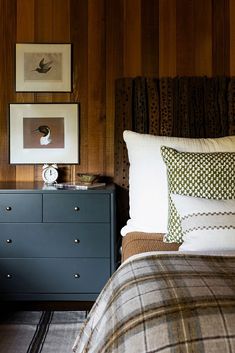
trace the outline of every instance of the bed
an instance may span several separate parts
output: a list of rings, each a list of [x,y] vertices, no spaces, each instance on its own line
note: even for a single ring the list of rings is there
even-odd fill
[[[182,132],[186,125],[193,126],[192,121],[187,125],[184,114],[184,124],[177,122],[179,129],[164,130],[164,121],[158,121],[162,117],[161,110],[177,111],[174,87],[177,87],[178,96],[182,82],[161,81],[139,78],[135,81],[123,80],[117,83],[117,117],[119,129],[117,143],[119,152],[116,151],[118,196],[122,239],[122,263],[105,286],[94,305],[74,344],[73,353],[109,352],[118,353],[158,352],[219,353],[235,352],[235,136],[233,136],[233,119],[222,110],[216,112],[217,121],[222,120],[227,127],[223,132],[219,123],[216,131],[200,135],[184,136]],[[158,102],[159,107],[152,116],[151,109],[138,100],[148,88]],[[196,80],[187,78],[189,92],[184,94],[184,101],[191,102],[189,107],[185,108],[195,120],[201,115],[194,112],[192,106],[196,95],[188,99]],[[128,103],[128,94],[131,99],[132,110],[121,104],[123,95]],[[216,87],[217,98],[213,97],[214,102],[218,97],[218,81],[210,81],[210,85]],[[163,94],[170,86],[172,90],[174,99]],[[200,114],[205,115],[203,122],[209,127],[205,106]],[[149,130],[151,126],[162,127],[160,132]],[[223,86],[219,100],[228,93]],[[176,105],[170,110],[166,97]],[[129,211],[127,217],[122,218],[128,207]],[[133,105],[139,113],[133,115]],[[196,79],[197,88],[202,84]],[[127,193],[129,205],[125,205]],[[153,94],[153,86],[158,90]],[[202,78],[203,88],[206,79]],[[150,119],[154,119],[155,123],[150,123]],[[226,89],[232,89],[228,84]],[[163,135],[161,131],[169,132]],[[147,103],[151,102],[148,96]]]
[[[108,283],[91,311],[87,322],[80,332],[74,347],[74,352],[111,352],[116,353],[126,352],[130,353],[155,352],[212,352],[217,353],[235,352],[235,290],[234,286],[235,272],[235,256],[223,256],[158,253],[152,252],[133,256],[123,263]]]

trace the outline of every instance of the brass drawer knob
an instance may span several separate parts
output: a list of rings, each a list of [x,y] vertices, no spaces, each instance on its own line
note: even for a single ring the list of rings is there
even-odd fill
[[[6,277],[7,279],[11,279],[12,277],[12,275],[11,274],[7,274]]]
[[[74,276],[76,279],[80,278],[80,275],[77,273],[78,274],[74,274]]]
[[[6,209],[6,211],[11,211],[13,209],[9,206],[7,206]]]
[[[78,239],[74,239],[74,242],[77,244],[81,243],[80,242],[80,240]]]
[[[7,243],[9,244],[12,243],[12,239],[7,239],[6,242]]]

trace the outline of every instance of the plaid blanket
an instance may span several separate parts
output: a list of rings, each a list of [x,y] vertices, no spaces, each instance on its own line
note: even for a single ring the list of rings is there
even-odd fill
[[[235,352],[235,256],[228,256],[188,255],[184,254],[170,255],[147,254],[143,257],[138,257],[125,262],[114,274],[107,284],[98,298],[78,336],[74,345],[73,352],[80,353],[96,353],[100,352],[119,353],[167,352],[182,353],[230,353]]]

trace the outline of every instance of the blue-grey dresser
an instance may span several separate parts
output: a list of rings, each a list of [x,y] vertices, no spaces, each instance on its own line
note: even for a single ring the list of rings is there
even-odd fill
[[[0,184],[0,300],[29,301],[62,301],[94,301],[115,268],[116,258],[115,246],[116,242],[115,231],[115,188],[111,185],[101,189],[79,190],[57,190],[43,189],[42,185],[26,183],[16,184]]]

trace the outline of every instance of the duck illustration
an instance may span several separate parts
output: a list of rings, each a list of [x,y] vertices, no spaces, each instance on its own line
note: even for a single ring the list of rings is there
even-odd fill
[[[50,70],[52,66],[49,65],[51,65],[53,61],[51,61],[44,63],[44,58],[42,58],[37,68],[31,71],[37,71],[39,73],[46,73]]]
[[[44,135],[40,138],[40,145],[47,145],[51,143],[52,142],[51,135],[51,131],[49,127],[45,125],[42,125],[37,128],[38,129],[33,130],[33,132],[39,132]]]

